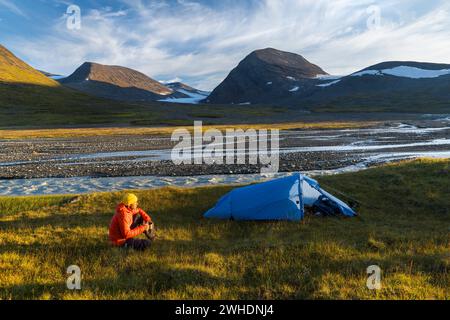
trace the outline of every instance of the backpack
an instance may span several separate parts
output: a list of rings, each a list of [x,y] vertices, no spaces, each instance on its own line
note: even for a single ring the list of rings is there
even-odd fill
[[[342,212],[339,206],[333,201],[329,199],[325,196],[321,195],[318,200],[314,203],[312,207],[312,211],[315,215],[320,216],[343,216]]]

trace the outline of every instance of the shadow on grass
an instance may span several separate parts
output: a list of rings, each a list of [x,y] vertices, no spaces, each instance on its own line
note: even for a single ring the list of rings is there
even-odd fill
[[[110,247],[104,243],[71,245],[62,248],[38,245],[30,251],[38,257],[44,255],[47,263],[54,260],[62,274],[55,276],[58,281],[47,284],[35,284],[31,282],[7,286],[0,290],[0,297],[7,298],[35,299],[46,295],[59,299],[70,292],[65,285],[66,276],[64,272],[68,265],[79,264],[82,269],[95,268],[82,283],[80,298],[87,297],[131,299],[137,298],[162,299],[173,297],[189,299],[198,291],[210,293],[220,289],[225,298],[232,291],[241,299],[269,299],[274,298],[297,299],[307,299],[315,297],[330,274],[337,274],[346,279],[365,279],[367,266],[375,264],[382,268],[384,275],[392,276],[397,273],[414,276],[425,275],[424,279],[432,285],[446,290],[447,286],[445,281],[448,268],[442,255],[430,254],[412,254],[397,252],[393,253],[385,252],[378,256],[373,257],[360,251],[341,256],[336,252],[345,252],[348,248],[340,245],[335,252],[326,252],[293,246],[277,247],[252,246],[244,248],[231,248],[215,243],[205,244],[181,240],[160,240],[148,251],[144,253]],[[15,245],[12,249],[19,251],[26,257],[30,252],[28,247]],[[104,268],[114,268],[116,276],[102,276]],[[204,258],[207,254],[217,255],[221,258],[210,263]],[[236,253],[242,256],[240,261],[234,261]],[[37,272],[34,277],[45,276]],[[170,257],[175,251],[178,257]],[[214,271],[206,272],[203,267]],[[84,296],[87,291],[92,296]],[[288,292],[283,288],[292,288]],[[362,280],[361,287],[366,284]],[[120,264],[126,259],[126,264]]]
[[[10,221],[4,221],[0,222],[0,228],[4,230],[16,230],[22,228],[30,228],[34,229],[42,227],[52,226],[54,228],[62,227],[63,228],[90,227],[108,227],[113,215],[109,213],[82,214],[53,213],[47,216],[41,217],[25,217]]]
[[[140,299],[140,296],[144,295],[146,299],[157,299],[166,298],[170,299],[170,295],[174,292],[181,294],[186,293],[189,287],[207,287],[212,291],[219,286],[232,286],[234,282],[222,277],[214,276],[207,272],[195,269],[181,268],[172,267],[160,263],[156,263],[147,275],[131,270],[123,271],[119,271],[116,277],[108,277],[95,280],[82,278],[81,283],[82,290],[76,291],[67,289],[66,281],[67,281],[66,275],[61,274],[61,280],[59,281],[46,284],[32,283],[28,283],[6,286],[0,289],[0,298],[10,299],[37,299],[45,297],[56,299],[62,299],[64,294],[73,294],[73,298],[76,298],[78,294],[82,299],[86,291],[101,298],[112,298],[118,295],[122,299]],[[141,294],[137,298],[134,293]]]

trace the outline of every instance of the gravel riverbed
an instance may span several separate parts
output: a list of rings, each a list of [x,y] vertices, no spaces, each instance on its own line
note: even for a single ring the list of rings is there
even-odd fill
[[[122,135],[118,136],[105,136],[51,139],[0,140],[0,179],[36,178],[96,177],[147,176],[185,176],[223,174],[242,174],[257,173],[261,171],[261,165],[247,164],[193,164],[175,165],[170,159],[170,153],[176,142],[171,141],[170,136],[134,135]],[[395,154],[403,154],[405,159],[415,154],[429,154],[450,152],[450,121],[443,121],[388,122],[375,128],[330,130],[289,130],[280,132],[279,172],[328,170],[345,167],[364,162],[370,165],[375,162],[369,159],[396,159]]]

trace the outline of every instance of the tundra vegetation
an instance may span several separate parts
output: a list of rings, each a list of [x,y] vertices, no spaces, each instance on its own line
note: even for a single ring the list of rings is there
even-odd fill
[[[108,225],[122,193],[117,192],[67,196],[0,197],[0,298],[5,299],[282,299],[445,299],[449,298],[449,259],[450,185],[448,160],[419,160],[373,168],[362,172],[323,177],[319,179],[323,186],[341,191],[360,201],[360,217],[351,219],[308,217],[301,223],[283,222],[248,222],[205,220],[201,215],[232,187],[226,186],[189,189],[169,188],[136,191],[142,207],[148,210],[159,228],[159,238],[148,252],[140,253],[109,247],[107,237]],[[369,265],[379,265],[382,271],[382,290],[369,290],[366,286],[367,275],[366,270]],[[81,290],[70,291],[66,288],[67,268],[70,264],[81,267]]]

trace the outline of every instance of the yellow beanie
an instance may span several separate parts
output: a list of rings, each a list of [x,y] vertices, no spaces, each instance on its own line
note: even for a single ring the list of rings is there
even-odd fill
[[[138,200],[137,196],[133,194],[129,193],[124,195],[122,202],[126,205],[129,206],[133,204],[137,204]]]

